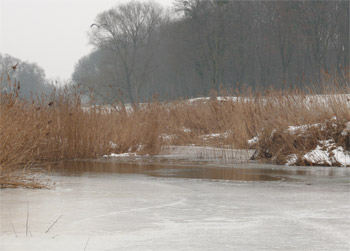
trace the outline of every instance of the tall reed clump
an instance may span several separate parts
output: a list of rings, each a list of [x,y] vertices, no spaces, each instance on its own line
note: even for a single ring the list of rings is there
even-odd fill
[[[161,141],[158,132],[159,119],[157,110],[159,106],[155,104],[151,104],[144,109],[138,109],[131,113],[121,109],[110,109],[103,106],[92,106],[84,107],[81,103],[80,96],[67,92],[53,93],[50,97],[44,96],[29,101],[19,97],[19,87],[15,87],[13,93],[1,93],[0,112],[0,187],[12,187],[19,186],[36,187],[40,185],[32,179],[28,172],[32,166],[38,163],[68,159],[97,158],[112,152],[118,152],[137,151],[145,153],[155,153],[159,150]]]
[[[114,146],[113,151],[118,153],[131,152],[138,152],[141,154],[155,154],[159,152],[162,144],[162,139],[160,136],[160,131],[163,123],[163,119],[161,116],[164,107],[157,102],[153,102],[142,107],[135,107],[131,110],[127,111],[125,108],[119,111],[111,111],[114,116],[114,121],[111,125],[112,135],[110,139]]]
[[[54,160],[80,158],[96,158],[109,151],[109,141],[111,137],[111,125],[113,120],[109,113],[104,113],[99,107],[91,107],[87,110],[82,106],[79,95],[66,93],[52,94],[50,98],[43,98],[36,103],[37,106],[36,111],[38,118],[42,123],[42,128],[45,128],[45,140],[40,151],[40,158],[45,159]]]
[[[29,178],[27,171],[28,168],[35,163],[35,161],[39,154],[39,150],[44,140],[42,131],[41,121],[37,120],[37,116],[33,111],[31,104],[23,100],[19,96],[20,85],[15,82],[12,87],[14,91],[11,93],[1,93],[0,100],[0,176],[0,187],[4,186],[9,187],[14,187],[18,185],[22,186],[37,187],[42,186],[33,178]]]

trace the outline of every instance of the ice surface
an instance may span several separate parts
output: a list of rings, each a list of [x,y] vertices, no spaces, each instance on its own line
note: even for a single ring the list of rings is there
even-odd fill
[[[284,182],[256,182],[214,181],[197,179],[159,178],[144,175],[109,173],[86,173],[82,172],[69,176],[55,174],[51,177],[57,188],[50,190],[0,189],[0,250],[24,250],[29,251],[66,250],[117,250],[349,250],[350,234],[349,169],[339,174],[336,168],[315,168],[315,173],[322,174],[324,169],[327,175],[291,176],[294,181]],[[55,225],[51,225],[62,215]]]

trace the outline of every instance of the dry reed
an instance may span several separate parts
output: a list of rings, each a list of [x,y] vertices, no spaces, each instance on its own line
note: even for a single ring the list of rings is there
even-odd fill
[[[299,90],[289,91],[270,90],[264,93],[254,93],[250,91],[233,93],[227,98],[216,98],[215,95],[207,99],[201,99],[191,102],[187,100],[167,103],[152,102],[136,109],[114,108],[103,106],[94,106],[84,107],[81,103],[79,95],[66,92],[52,94],[50,97],[41,97],[31,101],[20,99],[16,87],[14,93],[2,93],[0,105],[0,187],[28,186],[40,187],[35,180],[26,178],[25,171],[34,164],[40,162],[82,158],[97,158],[110,153],[138,152],[142,154],[156,154],[163,145],[193,145],[233,148],[254,148],[258,150],[257,158],[274,160],[277,164],[285,162],[287,156],[293,153],[301,154],[315,147],[318,141],[332,138],[345,149],[349,149],[349,135],[341,135],[346,123],[350,120],[350,108],[349,85],[343,85],[330,91],[325,89],[316,94],[309,91],[303,92]],[[290,133],[289,126],[315,125],[322,123],[323,127],[309,126],[304,134]],[[248,145],[248,140],[256,136],[260,140],[252,145]]]

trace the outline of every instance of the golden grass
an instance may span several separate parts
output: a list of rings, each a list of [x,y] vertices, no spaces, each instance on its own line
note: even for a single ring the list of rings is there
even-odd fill
[[[43,97],[33,101],[22,100],[16,91],[10,94],[1,94],[0,111],[0,186],[9,187],[20,186],[32,183],[35,188],[37,183],[23,175],[18,175],[18,171],[26,170],[34,164],[40,162],[82,158],[97,158],[109,153],[138,152],[142,154],[156,154],[163,145],[186,145],[190,144],[234,148],[254,148],[259,150],[258,158],[271,159],[278,163],[283,163],[288,155],[293,153],[302,154],[316,146],[318,141],[332,138],[340,145],[348,149],[349,135],[341,135],[346,122],[350,121],[350,97],[343,94],[350,93],[349,86],[340,88],[334,88],[332,92],[323,90],[319,96],[308,92],[271,90],[265,93],[255,94],[251,92],[234,93],[235,99],[218,99],[214,96],[209,99],[191,102],[179,101],[168,103],[153,102],[132,110],[107,108],[102,106],[83,107],[79,96],[66,93],[54,94],[48,98]],[[311,125],[323,122],[324,126],[310,126],[303,134],[291,133],[287,130],[289,126]],[[254,145],[248,145],[247,141],[257,135],[260,141]]]

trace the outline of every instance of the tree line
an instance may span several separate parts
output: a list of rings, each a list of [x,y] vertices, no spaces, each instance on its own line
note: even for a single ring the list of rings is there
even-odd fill
[[[243,85],[261,89],[271,86],[279,88],[293,87],[302,88],[313,83],[320,83],[323,74],[336,75],[343,79],[349,70],[349,1],[239,1],[217,0],[175,0],[172,10],[166,10],[160,5],[154,2],[141,2],[133,1],[116,6],[98,15],[95,23],[90,26],[89,41],[94,47],[93,51],[79,60],[72,76],[74,83],[86,91],[92,92],[97,100],[104,102],[112,102],[116,101],[133,103],[150,99],[156,92],[160,99],[171,99],[207,95],[211,90],[236,89]]]

